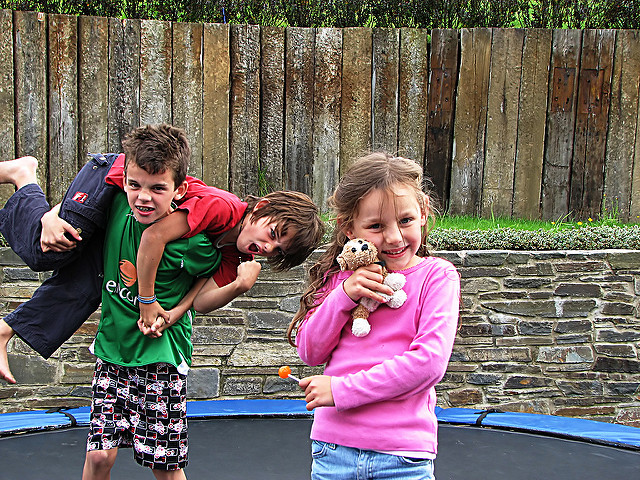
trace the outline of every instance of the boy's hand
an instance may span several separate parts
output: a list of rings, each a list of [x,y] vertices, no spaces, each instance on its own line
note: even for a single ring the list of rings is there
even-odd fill
[[[153,303],[147,304],[139,303],[140,314],[140,318],[138,322],[139,327],[142,333],[146,335],[156,337],[156,335],[149,335],[149,333],[157,333],[158,327],[163,324],[158,320],[169,320],[169,315],[160,305],[157,301]]]
[[[60,209],[60,203],[42,216],[41,220],[42,228],[40,242],[42,251],[64,252],[72,249],[76,247],[76,241],[82,241],[81,237],[74,227],[58,216]],[[69,234],[68,238],[65,234]],[[73,238],[76,240],[69,240]]]
[[[305,400],[307,403],[306,408],[310,411],[317,407],[326,406],[335,406],[331,388],[331,376],[323,375],[315,375],[313,376],[304,378],[300,380],[299,385],[305,392]]]
[[[235,281],[242,292],[245,292],[252,288],[258,277],[261,270],[261,264],[254,260],[253,260],[240,263],[237,269],[237,277]]]

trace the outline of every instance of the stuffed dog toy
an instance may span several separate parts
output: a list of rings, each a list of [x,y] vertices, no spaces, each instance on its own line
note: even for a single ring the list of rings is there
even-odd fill
[[[342,252],[338,255],[337,260],[342,271],[351,270],[353,271],[362,266],[365,266],[376,262],[381,263],[378,258],[378,253],[376,247],[372,243],[360,238],[356,238],[348,241],[344,246]],[[355,336],[360,337],[366,336],[370,331],[371,327],[368,320],[369,314],[377,309],[380,303],[369,298],[361,298],[357,307],[351,311],[352,323],[352,332]],[[385,304],[392,308],[398,308],[404,304],[407,298],[406,294],[402,289],[406,282],[405,276],[399,273],[388,273],[382,262],[383,270],[384,284],[389,286],[395,291],[392,296],[381,294],[386,299]]]

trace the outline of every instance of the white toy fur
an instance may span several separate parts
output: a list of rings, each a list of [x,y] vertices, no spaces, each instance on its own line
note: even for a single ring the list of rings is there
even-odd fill
[[[342,270],[355,270],[362,266],[368,265],[372,263],[379,262],[375,245],[363,239],[357,238],[351,240],[346,243],[340,255],[338,255],[337,260]],[[355,336],[360,337],[366,336],[371,330],[371,326],[368,320],[369,314],[374,311],[381,303],[368,298],[362,298],[357,306],[352,312],[352,332]],[[407,298],[406,292],[402,289],[406,282],[406,277],[400,273],[394,272],[390,273],[383,267],[384,284],[389,286],[394,290],[394,294],[390,296],[381,294],[386,300],[385,304],[392,308],[398,308],[404,304]]]

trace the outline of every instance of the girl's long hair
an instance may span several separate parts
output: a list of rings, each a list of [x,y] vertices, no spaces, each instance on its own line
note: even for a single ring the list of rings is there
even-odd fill
[[[427,215],[429,220],[422,232],[422,241],[417,256],[425,256],[429,254],[426,244],[426,238],[434,222],[434,216],[430,208],[428,198],[423,192],[423,169],[414,161],[401,157],[395,157],[383,152],[374,152],[359,158],[342,177],[334,193],[328,200],[329,207],[333,210],[336,222],[330,242],[323,253],[309,271],[309,284],[300,301],[300,307],[288,328],[287,335],[290,344],[295,346],[293,335],[309,310],[320,304],[323,298],[318,292],[331,276],[341,270],[336,259],[348,239],[344,232],[351,228],[360,200],[373,190],[393,191],[393,187],[399,184],[414,189],[419,206]]]

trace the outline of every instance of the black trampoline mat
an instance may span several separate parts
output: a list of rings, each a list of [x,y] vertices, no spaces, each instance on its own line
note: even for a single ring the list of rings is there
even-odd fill
[[[439,449],[435,472],[438,480],[552,479],[611,480],[640,478],[640,452],[570,440],[502,430],[440,424]],[[310,478],[310,418],[240,418],[189,419],[189,464],[185,471],[190,480],[210,479],[221,480],[301,480]],[[80,478],[83,466],[87,426],[53,431],[0,437],[0,480],[51,480]],[[113,480],[154,478],[152,473],[135,462],[130,449],[121,449],[112,473]]]

